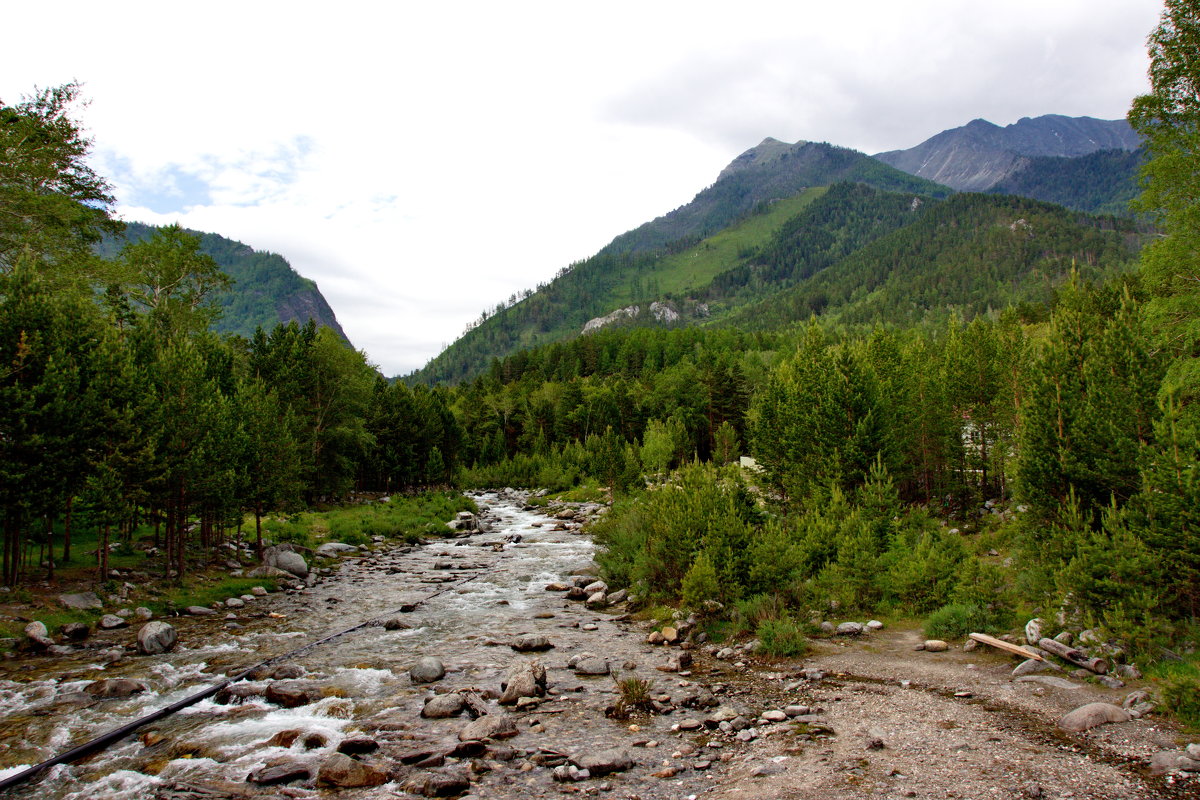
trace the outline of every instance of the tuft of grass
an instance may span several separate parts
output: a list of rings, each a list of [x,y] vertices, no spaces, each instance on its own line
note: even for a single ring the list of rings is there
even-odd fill
[[[1194,732],[1200,731],[1200,675],[1181,673],[1166,679],[1159,688],[1159,696],[1162,708],[1189,731]]]

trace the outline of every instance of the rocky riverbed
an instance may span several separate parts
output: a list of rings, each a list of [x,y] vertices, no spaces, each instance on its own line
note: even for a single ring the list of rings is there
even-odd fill
[[[885,629],[821,641],[804,661],[763,659],[749,646],[686,645],[686,624],[665,639],[626,617],[622,602],[593,577],[591,544],[581,526],[599,507],[526,508],[524,494],[482,495],[480,526],[420,547],[333,553],[330,574],[302,589],[246,601],[230,621],[220,615],[175,620],[181,644],[165,655],[135,655],[132,630],[105,632],[96,646],[67,655],[9,661],[0,682],[0,767],[9,773],[194,692],[257,661],[313,643],[366,620],[372,624],[279,662],[80,764],[57,768],[12,796],[74,798],[420,797],[523,798],[580,794],[596,798],[919,797],[1147,798],[1196,796],[1190,778],[1150,774],[1149,758],[1187,743],[1154,715],[1073,734],[1061,731],[1056,720],[1092,699],[1118,703],[1130,692],[1080,682],[1075,688],[1012,680],[1013,659],[995,651],[917,651],[918,633]],[[99,680],[137,682],[143,688],[106,697],[93,688]],[[647,693],[632,707],[623,702],[617,681],[640,681]]]

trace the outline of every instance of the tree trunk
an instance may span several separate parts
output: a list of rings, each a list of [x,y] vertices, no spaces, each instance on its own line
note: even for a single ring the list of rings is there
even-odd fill
[[[64,525],[63,558],[64,563],[68,563],[70,560],[73,514],[73,507],[74,497],[70,496],[67,501]]]
[[[99,582],[108,581],[109,571],[109,553],[110,525],[106,522],[101,529],[101,535],[99,555]]]

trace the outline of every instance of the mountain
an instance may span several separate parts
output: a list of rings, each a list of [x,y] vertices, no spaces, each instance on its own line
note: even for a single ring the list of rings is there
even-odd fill
[[[1004,178],[987,190],[991,193],[1013,194],[1054,203],[1076,210],[1100,214],[1129,215],[1131,201],[1140,193],[1138,181],[1140,169],[1145,160],[1144,150],[1131,151],[1111,148],[1075,157],[1047,156],[1021,159],[1021,163]]]
[[[320,326],[328,327],[349,344],[349,340],[328,303],[312,280],[301,277],[281,255],[257,250],[243,243],[212,233],[189,231],[201,237],[201,251],[210,256],[234,282],[230,290],[215,297],[215,301],[222,313],[212,328],[218,332],[240,335],[249,338],[259,326],[269,331],[278,324],[294,321],[302,325],[312,318]],[[131,221],[122,236],[105,240],[98,248],[101,255],[113,259],[127,242],[145,240],[155,232],[155,227]]]
[[[905,172],[963,191],[985,191],[1004,180],[1025,165],[1030,157],[1078,157],[1102,150],[1137,150],[1141,144],[1140,138],[1125,120],[1100,120],[1088,117],[1075,118],[1058,115],[1047,115],[1034,118],[1024,118],[1003,128],[983,119],[976,119],[961,127],[941,132],[911,149],[876,153],[875,158]]]
[[[857,151],[824,143],[800,142],[791,145],[769,137],[757,146],[741,154],[724,169],[713,184],[697,194],[691,202],[618,237],[602,250],[603,254],[638,253],[670,248],[678,249],[681,243],[691,244],[726,227],[761,203],[792,196],[809,187],[827,186],[839,182],[860,182],[886,190],[944,196],[949,193],[946,188],[888,167]]]

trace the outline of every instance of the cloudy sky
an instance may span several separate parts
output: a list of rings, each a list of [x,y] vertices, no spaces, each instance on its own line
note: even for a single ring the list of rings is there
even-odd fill
[[[92,103],[78,114],[94,140],[94,165],[114,183],[121,218],[212,231],[285,256],[300,273],[316,280],[352,341],[390,376],[417,368],[457,337],[482,310],[592,254],[618,234],[689,201],[732,159],[764,138],[827,141],[871,153],[914,146],[935,133],[981,117],[1001,125],[1048,113],[1115,119],[1146,86],[1145,38],[1162,12],[1159,0],[944,0],[808,2],[609,1],[604,3],[528,2],[278,2],[136,3],[8,3],[0,59],[0,100],[13,103],[25,92],[78,79]]]

